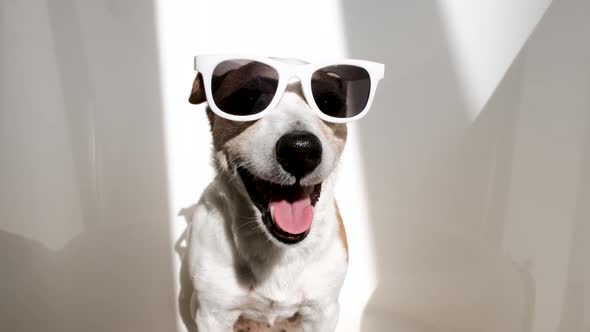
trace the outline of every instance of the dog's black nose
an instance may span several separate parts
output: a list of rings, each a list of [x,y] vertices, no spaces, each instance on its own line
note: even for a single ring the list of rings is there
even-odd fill
[[[276,156],[277,160],[284,170],[299,179],[311,172],[320,164],[322,155],[322,146],[318,137],[309,132],[301,131],[296,131],[285,135],[280,138],[276,145]]]

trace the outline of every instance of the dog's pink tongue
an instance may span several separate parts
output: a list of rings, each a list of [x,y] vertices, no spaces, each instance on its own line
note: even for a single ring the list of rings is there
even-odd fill
[[[289,202],[285,200],[275,201],[271,201],[269,207],[272,212],[274,221],[279,228],[285,232],[295,235],[303,233],[309,230],[311,226],[313,217],[313,206],[312,208],[310,197],[306,196],[299,199],[293,202]]]

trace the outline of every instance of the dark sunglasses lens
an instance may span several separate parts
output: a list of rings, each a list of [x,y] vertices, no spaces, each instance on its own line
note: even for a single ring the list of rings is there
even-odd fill
[[[240,59],[223,61],[215,67],[212,77],[211,88],[213,99],[218,108],[224,112],[232,115],[243,116],[253,115],[262,111],[268,107],[276,92],[278,84],[278,72],[273,68],[265,64],[256,61]]]
[[[370,76],[367,71],[363,68],[351,65],[336,65],[322,68],[316,71],[312,76],[312,80],[311,84],[313,96],[316,104],[321,111],[327,115],[338,118],[350,118],[355,116],[362,112],[367,104],[371,88]]]

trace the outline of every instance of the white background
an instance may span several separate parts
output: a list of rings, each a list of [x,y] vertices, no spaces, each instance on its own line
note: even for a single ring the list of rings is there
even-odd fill
[[[386,73],[369,116],[353,126],[340,173],[338,196],[348,233],[351,254],[349,274],[341,296],[342,310],[338,331],[479,331],[590,332],[590,76],[590,4],[584,1],[512,0],[366,1],[163,1],[1,1],[0,28],[0,328],[9,331],[184,331],[177,312],[178,272],[177,241],[186,223],[179,213],[194,204],[210,179],[208,127],[203,109],[186,102],[193,77],[192,55],[202,53],[252,53],[297,57],[354,57],[386,63]]]

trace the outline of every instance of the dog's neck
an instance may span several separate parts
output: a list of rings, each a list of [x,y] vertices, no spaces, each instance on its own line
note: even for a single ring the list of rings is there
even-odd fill
[[[322,195],[315,208],[314,224],[315,228],[302,242],[291,245],[278,245],[269,239],[267,235],[256,220],[261,216],[260,212],[253,206],[244,188],[241,187],[240,179],[221,171],[215,180],[219,185],[223,201],[226,230],[234,246],[235,263],[239,273],[243,274],[246,282],[262,280],[278,265],[301,264],[303,269],[305,263],[312,259],[315,253],[321,252],[328,242],[321,240],[337,231],[335,223],[327,222],[318,222],[319,219],[333,216],[329,213],[333,207],[333,185],[331,179],[325,181],[322,187]]]

